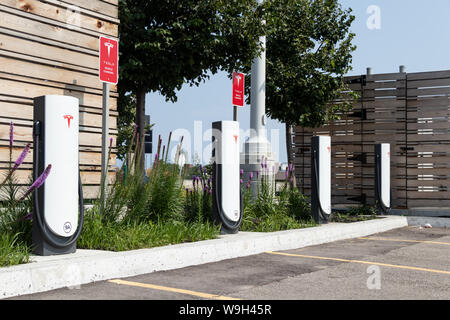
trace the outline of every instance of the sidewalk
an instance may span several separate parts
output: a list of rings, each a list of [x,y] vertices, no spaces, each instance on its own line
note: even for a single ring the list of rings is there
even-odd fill
[[[221,236],[217,239],[147,249],[143,249],[123,252],[112,252],[93,250],[79,250],[74,254],[59,256],[42,257],[32,256],[32,263],[5,268],[0,268],[0,298],[40,292],[66,287],[73,287],[92,282],[150,273],[156,271],[169,270],[228,259],[252,255],[268,251],[287,250],[369,235],[407,226],[407,217],[390,216],[379,219],[348,224],[340,223],[332,223],[317,227],[268,233],[259,233],[241,232],[237,234]]]

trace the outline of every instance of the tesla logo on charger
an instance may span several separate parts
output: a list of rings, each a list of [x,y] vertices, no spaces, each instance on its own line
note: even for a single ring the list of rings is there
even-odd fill
[[[329,146],[327,146],[327,149],[330,154],[331,152],[331,147]]]
[[[235,143],[237,143],[238,137],[238,135],[234,135],[233,137],[235,138]]]
[[[68,122],[68,126],[70,129],[70,123],[72,119],[73,121],[73,116],[71,115],[64,115],[63,117],[65,120],[66,118]]]

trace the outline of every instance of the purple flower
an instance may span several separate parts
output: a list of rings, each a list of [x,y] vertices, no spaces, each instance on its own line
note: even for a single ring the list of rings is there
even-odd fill
[[[13,167],[10,171],[6,177],[0,185],[1,186],[10,178],[13,173],[23,162],[29,152],[30,148],[30,144],[27,144],[26,146],[18,158],[15,162]]]
[[[261,159],[261,166],[263,169],[266,168],[265,160],[264,155]]]
[[[251,185],[250,181],[248,181],[246,185],[246,189],[249,189]]]
[[[13,171],[15,170],[21,165],[28,154],[30,150],[30,143],[28,143],[25,147],[20,155],[15,162],[13,167],[12,170]]]
[[[256,172],[257,178],[258,180],[260,172],[259,170]]]
[[[249,175],[249,180],[252,180],[253,178],[253,172],[250,172]]]
[[[212,194],[212,189],[213,188],[209,189],[209,194]]]
[[[289,180],[292,185],[293,182],[293,177],[291,177],[290,180]]]
[[[109,147],[112,148],[113,140],[112,136],[110,139],[110,143]]]
[[[20,200],[22,200],[26,198],[33,190],[39,188],[45,181],[50,173],[52,165],[50,164],[49,164],[42,174],[38,177],[28,189],[25,194],[24,194]]]
[[[14,137],[14,125],[12,121],[10,124],[10,147],[14,146],[13,145]]]
[[[288,169],[289,172],[292,172],[293,167],[292,163],[290,163]]]
[[[289,177],[289,171],[285,171],[285,178],[288,179]]]
[[[158,159],[158,154],[156,152],[155,157],[155,161],[159,160]]]
[[[240,175],[242,176],[244,174],[244,170],[242,169],[240,169]]]
[[[243,184],[243,179],[240,179],[240,184]]]

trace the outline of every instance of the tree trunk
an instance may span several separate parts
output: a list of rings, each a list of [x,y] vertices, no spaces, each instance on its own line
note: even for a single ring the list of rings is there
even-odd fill
[[[136,131],[137,136],[137,140],[138,145],[136,157],[136,167],[141,169],[143,172],[145,169],[145,153],[144,146],[145,124],[145,101],[146,93],[144,89],[139,89],[136,94],[136,117],[137,133]]]
[[[295,169],[294,160],[294,156],[292,142],[292,125],[287,123],[285,124],[286,138],[286,148],[287,152],[288,168],[291,168],[292,172],[291,170],[290,176],[293,179],[290,178],[289,184],[291,189],[295,187],[296,185]]]
[[[292,127],[290,124],[286,123],[285,125],[286,139],[286,144],[287,158],[288,164],[293,164],[293,160],[292,135]]]

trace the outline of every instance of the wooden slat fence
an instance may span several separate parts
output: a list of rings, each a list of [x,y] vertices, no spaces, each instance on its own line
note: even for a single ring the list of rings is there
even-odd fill
[[[400,209],[423,207],[450,207],[450,71],[438,71],[436,72],[380,74],[347,77],[350,88],[359,93],[360,98],[354,102],[352,110],[342,116],[341,120],[337,120],[321,128],[312,128],[295,127],[294,134],[295,165],[297,184],[305,194],[309,195],[311,191],[310,141],[313,135],[332,135],[332,201],[334,205],[356,204],[361,203],[374,204],[374,143],[391,143],[391,179],[393,207]]]
[[[118,0],[0,0],[0,175],[7,168],[9,159],[9,125],[11,121],[15,124],[15,148],[13,159],[18,155],[25,144],[32,141],[33,97],[49,94],[67,95],[77,97],[80,102],[80,165],[85,198],[97,198],[101,164],[102,83],[98,79],[98,56],[99,36],[103,35],[118,39]],[[110,133],[113,137],[117,135],[117,86],[111,86],[110,103]],[[32,169],[32,155],[30,154],[17,176],[19,184],[27,184]],[[110,178],[113,179],[114,173],[110,171]],[[113,154],[111,164],[116,162]]]

